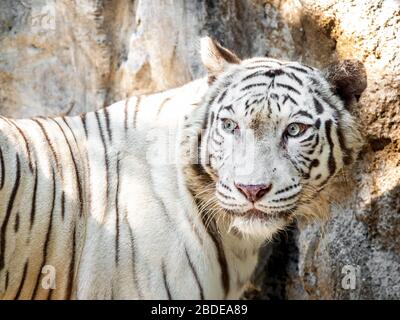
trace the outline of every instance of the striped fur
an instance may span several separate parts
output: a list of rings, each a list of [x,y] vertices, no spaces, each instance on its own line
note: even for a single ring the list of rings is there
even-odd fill
[[[302,214],[302,210],[359,149],[359,137],[352,119],[319,71],[299,64],[260,58],[241,61],[219,45],[217,53],[212,42],[202,46],[211,53],[202,59],[208,68],[215,61],[222,64],[212,70],[208,79],[200,79],[180,88],[148,96],[133,97],[104,109],[74,117],[40,118],[16,120],[0,117],[0,299],[230,299],[239,298],[257,263],[258,250],[264,242],[298,215]],[[232,139],[239,139],[233,144],[240,149],[240,136],[229,136],[221,130],[221,118],[234,117],[241,127],[251,129],[255,144],[253,160],[253,171],[240,179],[247,183],[272,182],[272,191],[255,204],[256,211],[234,187],[236,165],[232,158]],[[290,117],[310,122],[313,129],[296,141],[282,140],[283,127]],[[48,265],[56,270],[55,289],[45,287]]]

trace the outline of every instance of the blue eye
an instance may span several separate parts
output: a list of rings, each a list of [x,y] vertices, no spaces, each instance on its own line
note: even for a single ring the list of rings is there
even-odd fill
[[[296,137],[300,136],[307,130],[309,126],[305,124],[299,123],[292,123],[288,125],[286,129],[285,134],[290,137]]]
[[[223,130],[227,132],[228,133],[232,133],[239,128],[238,124],[234,121],[230,119],[222,119],[222,126]]]

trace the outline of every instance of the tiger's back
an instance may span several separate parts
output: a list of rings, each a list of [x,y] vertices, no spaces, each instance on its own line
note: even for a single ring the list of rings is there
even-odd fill
[[[149,142],[173,131],[186,113],[196,106],[204,86],[204,79],[183,87],[154,95],[133,97],[104,109],[74,117],[38,118],[17,120],[1,117],[0,122],[1,173],[0,190],[0,294],[3,299],[68,299],[76,297],[77,283],[81,284],[82,297],[101,298],[131,297],[144,298],[133,285],[128,291],[126,284],[139,252],[133,242],[146,243],[138,247],[148,247],[152,241],[155,250],[169,251],[175,239],[162,239],[167,237],[165,216],[156,213],[166,210],[162,201],[153,201],[158,197],[176,198],[180,195],[154,195],[162,189],[167,189],[157,177],[156,170],[162,170],[161,176],[171,192],[178,192],[176,176],[166,173],[170,170],[162,166],[152,167],[151,155],[153,146],[157,149],[157,141]],[[150,233],[139,224],[148,225],[152,222],[161,226]],[[127,212],[134,213],[129,215],[135,222],[130,230]],[[175,210],[182,205],[175,203],[167,210]],[[147,271],[145,267],[135,273],[140,274]],[[152,257],[148,257],[149,263],[156,264]],[[129,279],[134,285],[140,279]],[[169,244],[161,250],[160,243]],[[115,290],[119,282],[122,288]]]
[[[0,263],[0,287],[5,299],[22,299],[71,298],[75,273],[78,249],[84,232],[85,202],[85,178],[81,151],[83,147],[78,145],[70,123],[65,119],[47,119],[17,120],[0,118],[1,171],[0,212],[1,224]],[[48,290],[45,274],[56,270],[57,274],[55,285],[58,290]],[[57,137],[53,134],[58,131]]]

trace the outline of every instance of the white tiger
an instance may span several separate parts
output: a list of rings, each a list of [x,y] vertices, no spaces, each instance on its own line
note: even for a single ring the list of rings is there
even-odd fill
[[[209,38],[203,38],[201,51],[202,59],[209,73],[208,77],[162,93],[131,98],[114,104],[107,108],[75,117],[37,118],[16,120],[1,117],[0,125],[0,298],[7,299],[236,299],[240,297],[256,266],[260,246],[299,215],[308,215],[318,193],[343,166],[355,158],[361,144],[361,139],[353,119],[339,96],[347,103],[365,87],[359,80],[358,68],[347,62],[325,74],[299,63],[263,58],[241,59]]]

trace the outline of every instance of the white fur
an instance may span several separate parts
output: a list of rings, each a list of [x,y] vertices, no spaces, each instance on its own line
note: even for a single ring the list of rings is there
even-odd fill
[[[50,145],[38,124],[28,119],[15,122],[25,135],[29,146],[29,151],[20,132],[5,119],[0,119],[0,145],[5,166],[4,186],[0,193],[0,225],[5,225],[6,232],[4,257],[5,265],[0,271],[0,298],[52,299],[168,299],[197,299],[201,297],[198,281],[206,299],[239,299],[257,263],[258,250],[263,243],[286,225],[288,221],[277,217],[266,221],[241,215],[228,218],[224,215],[216,216],[216,233],[226,261],[229,291],[225,292],[220,259],[216,244],[203,223],[194,197],[187,188],[184,171],[186,164],[181,161],[181,143],[185,135],[198,131],[207,111],[217,109],[218,103],[209,107],[206,100],[220,87],[219,79],[209,91],[204,78],[180,88],[148,96],[136,97],[116,103],[104,110],[87,114],[84,123],[80,117],[50,119],[38,119],[47,132]],[[273,181],[274,191],[301,180],[289,162],[281,160],[277,146],[278,133],[266,130],[273,133],[255,141],[254,158],[247,158],[247,164],[254,164],[251,172],[243,176],[232,174],[234,161],[222,166],[217,161],[210,164],[218,173],[218,179],[232,188],[231,198],[242,206],[241,214],[252,207],[233,186],[234,178],[242,183],[253,184]],[[56,289],[49,290],[42,287],[43,275],[39,274],[44,265],[54,266],[56,272]],[[243,65],[253,65],[250,59],[239,66],[224,64],[226,74],[237,79],[243,75]],[[16,153],[20,160],[20,182],[10,213],[8,207],[16,179]],[[30,227],[30,216],[34,186],[34,172],[38,172],[38,181],[34,225]],[[343,111],[345,130],[352,133],[353,119]],[[211,151],[205,141],[210,133],[210,127],[202,141],[202,149],[205,154]],[[334,139],[336,160],[341,157],[336,135]],[[83,210],[80,215],[78,183],[81,187]],[[231,91],[226,96],[227,102],[237,97],[237,91]],[[54,206],[52,213],[53,175],[56,183]],[[267,196],[262,204],[270,205],[275,198]],[[59,127],[63,129],[71,148],[71,152]],[[34,163],[33,174],[29,168],[29,157]],[[304,94],[302,104],[307,104],[310,97]],[[249,120],[243,117],[238,120],[245,126]],[[332,100],[341,110],[343,105],[337,100]],[[327,168],[321,167],[319,174],[324,174]],[[231,157],[226,147],[224,157]],[[107,130],[107,113],[111,130]],[[80,177],[75,172],[74,160]],[[259,165],[261,160],[270,165]],[[332,115],[322,114],[321,119]],[[217,191],[222,187],[216,182]],[[279,115],[282,119],[290,115]],[[296,152],[293,145],[290,152]],[[255,89],[252,94],[262,91]]]

